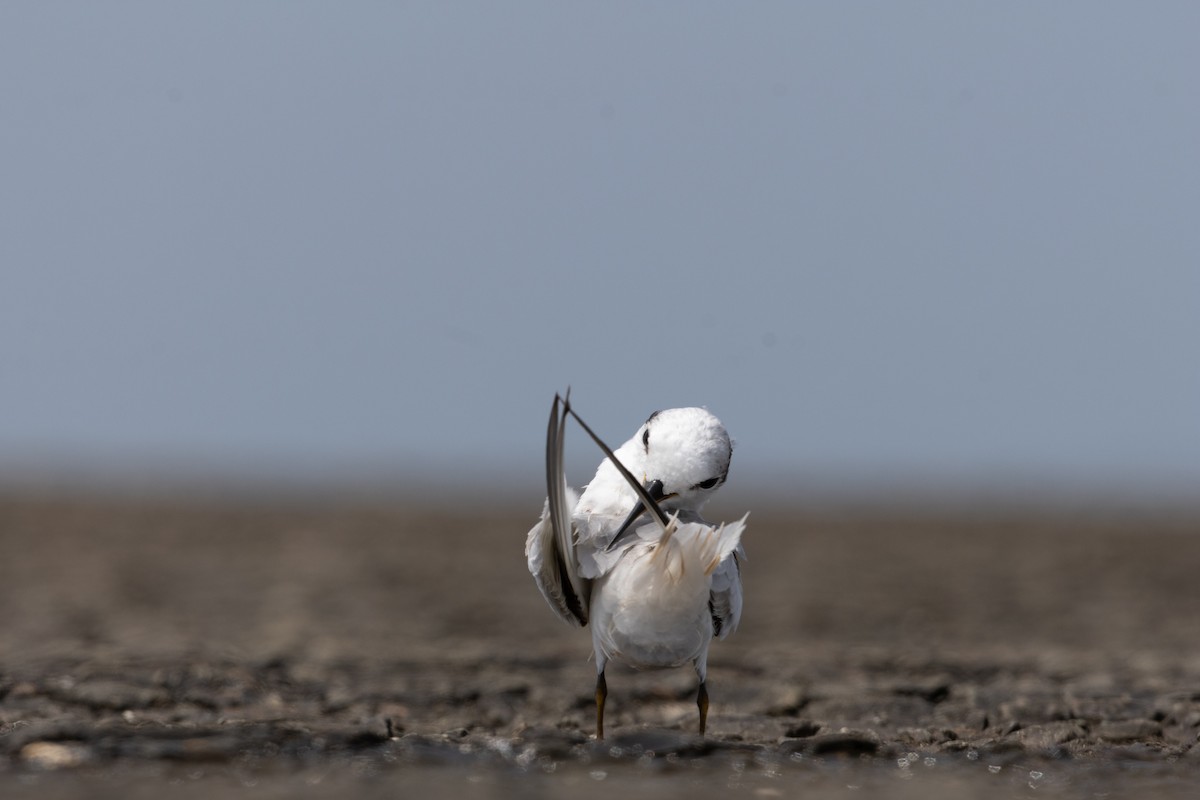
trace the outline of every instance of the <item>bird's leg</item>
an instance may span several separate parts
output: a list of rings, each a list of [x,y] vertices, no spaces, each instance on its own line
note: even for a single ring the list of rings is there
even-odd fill
[[[598,673],[595,692],[596,712],[596,737],[598,741],[604,739],[603,726],[605,701],[607,694],[607,687],[604,672],[602,671]]]
[[[699,684],[697,695],[697,704],[699,711],[699,735],[704,736],[706,728],[706,721],[709,705],[708,695],[705,681],[701,680]]]

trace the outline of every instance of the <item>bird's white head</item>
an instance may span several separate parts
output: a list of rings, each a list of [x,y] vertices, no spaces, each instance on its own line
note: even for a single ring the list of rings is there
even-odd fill
[[[633,438],[642,451],[643,475],[639,475],[647,486],[661,481],[659,504],[665,509],[681,509],[698,510],[727,479],[732,453],[732,440],[717,416],[702,408],[676,408],[654,412]]]

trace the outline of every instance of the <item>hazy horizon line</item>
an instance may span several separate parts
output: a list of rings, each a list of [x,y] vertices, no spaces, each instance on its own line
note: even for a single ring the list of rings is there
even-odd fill
[[[0,457],[0,495],[83,495],[105,497],[185,497],[238,500],[345,500],[450,503],[461,506],[541,504],[544,474],[527,459],[513,465],[491,456],[469,464],[427,462],[418,468],[402,459],[328,459],[316,465],[269,458],[214,459],[178,456],[129,458],[29,456],[18,458]],[[1121,509],[1164,507],[1200,511],[1196,482],[1187,476],[1161,475],[1131,481],[1128,476],[1043,474],[1033,470],[990,470],[984,467],[970,472],[939,470],[851,469],[835,466],[826,469],[769,464],[742,464],[713,505],[726,506],[739,500],[771,506],[979,506]],[[574,484],[585,485],[593,467],[568,465],[568,479]]]

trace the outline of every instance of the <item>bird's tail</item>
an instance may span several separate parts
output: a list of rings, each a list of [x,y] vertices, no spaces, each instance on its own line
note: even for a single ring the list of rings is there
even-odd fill
[[[677,580],[683,576],[688,567],[698,568],[704,576],[711,576],[718,566],[736,550],[745,527],[745,519],[715,527],[699,523],[681,523],[674,517],[669,523],[657,545],[654,558],[666,558],[666,572]]]

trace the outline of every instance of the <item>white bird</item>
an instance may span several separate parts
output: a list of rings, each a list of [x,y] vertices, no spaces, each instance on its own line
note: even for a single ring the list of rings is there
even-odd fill
[[[706,683],[708,649],[714,635],[723,639],[737,628],[743,608],[739,558],[745,558],[740,542],[746,520],[713,527],[700,518],[700,508],[727,479],[733,442],[718,419],[703,408],[678,408],[656,412],[614,454],[571,408],[568,400],[555,395],[547,435],[547,499],[541,520],[528,533],[526,548],[528,567],[547,602],[565,621],[582,627],[591,622],[596,663],[596,736],[602,740],[606,687],[605,668],[611,658],[641,669],[670,668],[692,663],[698,677],[699,732],[704,735],[708,706]],[[563,443],[567,414],[573,416],[607,455],[582,495],[566,485],[563,469]]]

